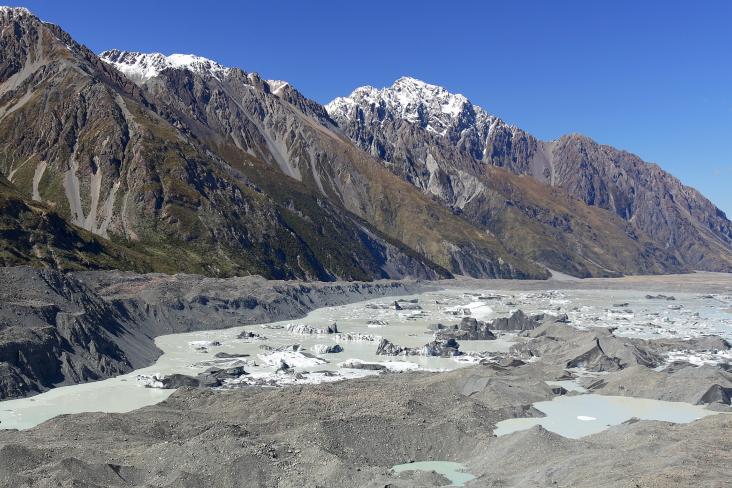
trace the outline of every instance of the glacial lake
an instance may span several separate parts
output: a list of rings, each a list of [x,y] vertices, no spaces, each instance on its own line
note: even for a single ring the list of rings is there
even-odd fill
[[[445,358],[415,356],[399,357],[376,356],[375,350],[381,336],[400,346],[421,347],[433,338],[428,326],[435,323],[455,324],[465,315],[484,320],[507,316],[519,308],[528,314],[537,313],[568,314],[572,322],[584,326],[618,326],[618,334],[649,338],[664,337],[686,337],[713,332],[732,339],[732,319],[727,312],[731,297],[676,293],[674,301],[647,299],[644,292],[629,290],[546,290],[528,291],[493,289],[461,289],[457,288],[404,297],[387,297],[336,307],[321,308],[300,319],[220,330],[177,334],[158,337],[155,343],[164,353],[154,365],[111,379],[79,385],[60,387],[33,397],[0,402],[0,429],[27,429],[58,415],[85,412],[125,412],[164,401],[174,391],[145,387],[153,375],[184,374],[195,375],[213,366],[223,368],[240,365],[249,373],[242,381],[270,380],[278,385],[315,383],[361,377],[378,372],[344,367],[351,360],[378,362],[392,371],[426,370],[443,371],[468,366],[478,359],[469,357]],[[599,405],[600,411],[608,411],[608,416],[587,414],[600,420],[583,422],[577,425],[577,432],[585,432],[635,415],[633,408]],[[505,352],[518,339],[512,334],[506,334],[493,341],[462,341],[460,345],[463,352]],[[288,325],[302,325],[322,328],[337,323],[340,334],[295,334],[287,330]],[[276,371],[281,358],[303,376],[280,375]],[[317,354],[318,346],[340,344],[344,352],[332,354]],[[284,348],[295,344],[301,347],[298,353],[265,351],[262,347]],[[262,338],[242,339],[236,338],[243,330],[258,334]],[[214,358],[217,353],[249,356],[242,358]],[[353,340],[358,334],[374,336],[372,340]],[[403,310],[396,310],[393,304],[396,299],[402,299]],[[708,357],[687,358],[701,364]],[[612,408],[620,408],[618,415],[609,415]],[[408,310],[412,304],[421,308]],[[538,419],[515,419],[521,422]]]

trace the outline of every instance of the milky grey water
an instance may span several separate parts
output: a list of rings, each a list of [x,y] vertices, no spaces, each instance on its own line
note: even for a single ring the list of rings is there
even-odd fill
[[[429,472],[433,471],[442,475],[450,481],[450,486],[459,487],[463,486],[469,481],[475,479],[475,476],[468,472],[466,467],[460,463],[444,461],[422,461],[396,465],[392,468],[396,474],[408,471],[424,471]]]
[[[687,423],[716,413],[701,406],[678,402],[671,402],[648,399],[590,394],[573,396],[561,396],[549,401],[538,402],[533,405],[547,416],[538,418],[514,418],[497,423],[494,433],[501,436],[540,425],[546,429],[568,438],[578,438],[603,431],[610,426],[618,425],[633,418],[644,420],[654,420],[678,423]]]
[[[426,326],[435,323],[454,324],[467,315],[484,321],[508,315],[519,308],[529,313],[567,313],[574,324],[585,327],[600,326],[616,326],[619,334],[643,337],[688,337],[706,333],[716,333],[732,339],[732,317],[728,312],[732,297],[675,293],[675,301],[646,299],[644,292],[596,290],[536,291],[531,292],[488,289],[450,289],[401,298],[418,300],[419,310],[394,310],[394,298],[383,298],[344,306],[324,308],[312,312],[302,319],[213,331],[186,333],[158,337],[155,342],[164,353],[154,365],[113,379],[80,385],[61,387],[33,397],[0,402],[0,428],[29,428],[57,415],[90,411],[123,412],[164,401],[173,391],[145,387],[151,376],[175,373],[194,375],[212,366],[225,367],[240,364],[250,373],[240,381],[249,382],[271,378],[279,384],[331,381],[357,377],[376,372],[344,368],[343,363],[353,359],[386,364],[391,371],[421,370],[440,371],[464,367],[474,362],[477,358],[465,357],[455,359],[414,356],[390,358],[375,355],[378,338],[384,337],[401,346],[419,347],[433,339]],[[347,337],[323,334],[299,335],[287,331],[287,325],[298,324],[321,328],[336,323],[340,332],[375,336],[373,341],[350,341]],[[468,352],[506,352],[517,338],[509,333],[494,341],[462,341],[461,350]],[[275,371],[281,358],[305,375],[301,378],[278,375]],[[280,347],[299,344],[306,354],[289,352],[266,352],[260,346]],[[318,350],[315,346],[338,343],[345,351],[335,354],[310,354]],[[219,352],[250,355],[240,359],[217,359],[212,356]],[[245,330],[261,335],[263,339],[243,340],[236,337]],[[701,356],[685,358],[697,362],[719,359]],[[324,370],[336,371],[336,377],[312,373]]]

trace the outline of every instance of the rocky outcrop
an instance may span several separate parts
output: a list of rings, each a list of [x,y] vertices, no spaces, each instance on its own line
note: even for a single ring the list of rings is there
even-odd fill
[[[430,342],[421,347],[415,348],[395,345],[387,339],[382,338],[379,343],[376,350],[376,355],[397,356],[423,356],[446,357],[458,356],[463,354],[459,349],[459,345],[453,338],[443,339],[438,339]]]
[[[496,337],[489,328],[489,324],[471,317],[464,317],[459,324],[451,326],[447,326],[440,324],[434,325],[436,339],[476,340],[495,340]]]
[[[527,316],[522,310],[518,310],[511,315],[511,316],[503,318],[495,318],[490,324],[491,330],[512,331],[523,331],[532,330],[538,327],[541,323],[536,318]]]

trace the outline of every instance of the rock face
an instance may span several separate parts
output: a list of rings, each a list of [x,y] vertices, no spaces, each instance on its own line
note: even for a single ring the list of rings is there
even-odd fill
[[[22,268],[0,268],[0,279],[3,283],[0,298],[0,399],[24,396],[58,386],[97,380],[125,373],[151,363],[160,354],[151,339],[142,332],[134,336],[135,324],[115,307],[102,299],[78,279],[52,270],[38,271]]]
[[[732,267],[732,225],[724,214],[698,192],[652,164],[647,164],[632,154],[599,144],[583,136],[571,135],[549,142],[540,141],[519,128],[507,124],[461,96],[411,78],[400,78],[389,88],[360,87],[347,97],[337,98],[325,106],[329,114],[347,135],[362,148],[384,160],[394,172],[427,194],[433,195],[449,207],[458,210],[474,223],[482,225],[541,262],[574,275],[647,272],[677,269],[681,266],[714,271],[730,271]],[[596,242],[597,233],[603,233],[613,241]],[[536,184],[511,177],[528,174]],[[630,246],[623,255],[614,250],[619,245]],[[512,228],[511,219],[522,224],[520,230]],[[555,235],[554,229],[560,229],[564,235]]]
[[[26,267],[0,268],[0,399],[19,397],[44,391],[56,386],[87,382],[119,375],[151,364],[161,353],[154,345],[154,337],[162,334],[227,327],[300,317],[318,306],[338,305],[374,297],[412,293],[418,290],[417,286],[402,282],[354,283],[316,283],[308,284],[268,281],[258,277],[219,279],[190,275],[165,275],[112,272],[86,272],[66,274],[50,270],[37,270]]]

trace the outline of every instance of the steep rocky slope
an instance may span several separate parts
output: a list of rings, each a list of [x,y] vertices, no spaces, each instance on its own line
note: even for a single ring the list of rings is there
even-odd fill
[[[36,267],[49,267],[64,270],[111,268],[145,271],[150,269],[147,257],[124,247],[115,245],[107,240],[69,224],[49,207],[20,193],[4,177],[0,176],[0,266],[8,266],[20,264],[30,264]]]
[[[476,276],[542,276],[542,270],[509,253],[495,236],[479,231],[443,208],[383,168],[380,162],[364,153],[338,132],[323,107],[304,97],[286,82],[262,80],[258,75],[233,68],[225,68],[212,61],[193,56],[136,53],[113,50],[101,54],[101,58],[117,68],[140,86],[150,99],[167,108],[193,134],[271,195],[289,196],[274,185],[294,180],[322,198],[326,198],[361,218],[383,233],[404,243],[451,272]]]
[[[25,267],[0,268],[0,275],[3,285],[0,291],[0,399],[18,397],[47,390],[52,387],[102,379],[131,371],[152,362],[159,354],[151,338],[125,318],[113,307],[101,299],[78,280],[54,270],[35,270]]]
[[[537,212],[543,215],[545,225],[563,215],[554,208],[567,204],[567,198],[579,200],[592,208],[573,215],[575,221],[597,229],[599,225],[613,227],[612,235],[626,234],[640,244],[628,248],[640,261],[649,263],[648,256],[639,258],[653,246],[661,267],[673,268],[681,264],[696,269],[727,271],[732,270],[732,225],[723,213],[697,191],[685,186],[671,175],[629,153],[598,144],[583,136],[573,135],[549,142],[540,141],[519,128],[508,125],[462,96],[449,93],[445,89],[410,78],[400,78],[389,88],[360,87],[347,97],[335,99],[326,106],[329,114],[358,145],[384,160],[390,169],[425,192],[434,195],[450,207],[464,208],[472,203],[472,221],[480,223],[483,205],[475,196],[490,195],[494,201],[502,201],[500,212],[512,205],[512,195],[494,183],[494,167],[504,168],[516,175],[529,175],[547,187],[536,200],[525,198],[522,213],[530,218]],[[602,248],[588,255],[585,244],[592,241],[591,235],[575,234],[566,241],[568,272],[585,258],[603,267],[631,272],[637,265],[632,259],[602,258],[603,253],[616,248],[620,243],[600,244]],[[548,186],[563,190],[554,193]],[[552,252],[550,246],[539,253]]]
[[[163,271],[188,271],[223,276],[257,273],[271,278],[364,279],[410,276],[432,278],[449,275],[449,270],[481,276],[545,276],[545,271],[507,252],[498,242],[431,202],[391,175],[341,136],[337,146],[322,148],[322,152],[341,150],[348,153],[342,160],[360,160],[360,175],[350,167],[333,164],[327,170],[352,183],[352,199],[325,192],[291,172],[299,164],[295,150],[308,151],[296,133],[311,131],[312,120],[288,102],[269,92],[269,85],[245,73],[190,56],[174,57],[162,69],[150,68],[151,72],[164,75],[170,89],[152,89],[128,72],[129,77],[82,46],[56,26],[42,22],[24,9],[4,8],[0,13],[2,55],[0,59],[0,171],[23,193],[46,204],[72,224],[149,256],[152,269]],[[235,94],[229,101],[196,78],[204,74],[217,80],[227,78],[227,93]],[[247,126],[250,143],[230,144],[237,124]],[[219,111],[225,125],[198,116],[210,102],[210,112]],[[274,123],[282,132],[260,130],[263,123]],[[258,88],[248,100],[236,98],[252,88]],[[371,176],[383,173],[384,181],[374,185]],[[409,229],[405,221],[426,229]],[[302,115],[294,117],[280,106]]]

